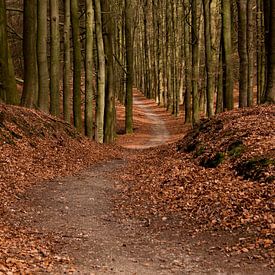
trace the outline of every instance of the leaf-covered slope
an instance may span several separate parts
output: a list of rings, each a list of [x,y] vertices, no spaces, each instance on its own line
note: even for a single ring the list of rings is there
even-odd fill
[[[161,217],[174,214],[182,215],[183,219],[190,218],[203,228],[217,227],[230,230],[237,228],[248,230],[252,235],[257,236],[250,248],[260,247],[263,242],[274,254],[274,236],[275,222],[274,211],[275,203],[274,199],[275,191],[274,179],[275,135],[275,111],[274,106],[263,106],[224,113],[217,116],[212,119],[203,121],[200,125],[191,131],[178,143],[146,152],[142,159],[135,159],[131,165],[129,173],[120,176],[124,179],[131,182],[123,188],[124,199],[119,202],[119,207],[129,215],[144,217]]]
[[[38,181],[49,179],[74,173],[86,166],[115,155],[115,149],[97,144],[82,136],[71,126],[63,121],[41,112],[25,108],[13,106],[0,105],[0,167],[0,188],[1,204],[5,203],[17,194],[24,190],[26,186]]]

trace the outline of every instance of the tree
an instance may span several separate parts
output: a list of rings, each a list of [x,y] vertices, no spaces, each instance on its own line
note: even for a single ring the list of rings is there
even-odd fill
[[[102,30],[101,7],[100,0],[94,0],[95,5],[96,38],[97,43],[98,61],[98,68],[97,91],[97,97],[96,102],[97,100],[96,119],[96,129],[95,138],[99,143],[103,143],[104,139],[104,120],[105,98],[105,84],[106,78],[105,57],[104,46]]]
[[[225,109],[229,110],[233,109],[234,106],[233,101],[233,83],[232,60],[232,39],[231,32],[232,34],[231,25],[231,0],[223,0],[222,3],[222,31],[224,62],[224,94],[223,98],[224,104],[223,104]]]
[[[126,89],[125,112],[125,127],[126,133],[132,133],[133,131],[133,73],[134,75],[133,68],[133,34],[132,27],[133,9],[132,4],[130,0],[125,0],[125,32],[126,54]]]
[[[267,71],[267,81],[264,100],[267,103],[275,103],[275,4],[273,0],[265,0],[264,3],[265,28],[266,38],[266,49]]]
[[[206,76],[207,82],[206,86],[207,106],[207,111],[208,117],[210,117],[214,115],[214,102],[215,78],[214,73],[213,56],[213,52],[211,42],[211,12],[210,14],[211,9],[210,8],[211,0],[203,0],[204,20],[205,31],[204,32],[205,38],[204,36],[205,42],[205,58]]]
[[[113,143],[115,136],[115,105],[114,82],[114,78],[113,71],[114,73],[113,64],[113,32],[114,32],[113,28],[114,24],[113,19],[111,13],[110,4],[106,0],[101,0],[102,14],[102,26],[104,35],[103,38],[104,42],[105,60],[106,74],[105,93],[105,97],[104,120],[104,143]]]
[[[247,38],[248,34],[247,32],[248,28],[247,16],[248,0],[237,0],[238,10],[238,47],[240,63],[239,70],[239,107],[245,107],[247,106],[248,98],[248,42]]]
[[[71,17],[73,45],[73,109],[74,125],[79,132],[81,132],[82,128],[81,102],[81,63],[82,59],[81,54],[81,47],[79,29],[79,13],[78,0],[71,0]]]
[[[24,84],[22,96],[21,101],[21,105],[28,107],[34,107],[36,103],[35,99],[37,88],[37,71],[36,38],[36,29],[37,23],[36,25],[37,19],[36,21],[37,1],[35,0],[24,0],[23,28],[23,45],[24,67]]]
[[[64,120],[70,123],[71,119],[71,110],[70,105],[71,89],[70,85],[71,77],[71,64],[70,43],[71,26],[70,5],[70,0],[65,0],[64,3],[64,53],[63,82],[63,114]]]
[[[193,99],[192,104],[192,115],[193,123],[198,123],[200,118],[199,115],[199,94],[198,90],[199,74],[199,18],[198,13],[199,7],[199,3],[197,0],[193,0],[191,5],[192,13],[192,95]]]
[[[190,76],[191,74],[192,61],[190,48],[191,42],[190,36],[191,30],[190,25],[191,27],[190,18],[190,9],[189,0],[185,0],[184,3],[184,8],[185,12],[184,17],[185,17],[184,26],[184,49],[185,71],[185,105],[184,103],[185,109],[185,123],[191,123],[192,121],[192,99],[191,95],[192,89],[192,85]]]
[[[93,2],[89,0],[86,0],[86,40],[85,55],[86,53],[85,60],[85,132],[86,136],[93,138],[93,37],[94,19],[94,15]]]
[[[49,98],[49,75],[48,71],[47,48],[47,16],[48,0],[38,0],[37,15],[37,49],[38,71],[38,83],[39,87],[38,96],[38,106],[42,111],[47,112],[50,110],[48,105],[49,101],[48,96]]]
[[[0,0],[0,45],[1,49],[0,54],[0,100],[2,100],[8,104],[18,104],[19,99],[15,81],[14,71],[9,48],[7,34],[7,27],[6,8],[4,0]]]
[[[60,111],[59,95],[60,67],[60,44],[59,21],[59,0],[50,0],[50,33],[51,37],[50,48],[50,113],[54,115],[59,115]]]

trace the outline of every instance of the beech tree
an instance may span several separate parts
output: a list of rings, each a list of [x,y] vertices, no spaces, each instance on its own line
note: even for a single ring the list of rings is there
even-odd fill
[[[86,53],[85,60],[85,132],[86,136],[93,138],[93,47],[94,43],[93,39],[94,19],[94,13],[93,2],[89,0],[86,0],[86,40],[85,55]]]
[[[70,5],[70,0],[65,0],[64,3],[64,57],[63,78],[63,116],[65,121],[70,122],[71,120],[70,96],[71,96],[70,88],[71,72],[71,64],[70,43],[71,26]]]
[[[133,6],[132,1],[128,0],[125,0],[125,30],[126,52],[126,81],[125,114],[125,127],[126,133],[132,133],[133,131],[133,73],[134,75],[133,66],[133,29],[132,25],[133,11]]]
[[[59,94],[60,76],[60,44],[59,21],[59,0],[50,0],[50,39],[50,95],[50,113],[54,115],[60,115],[60,104],[59,100],[60,98]]]
[[[23,28],[23,45],[24,67],[24,82],[23,91],[21,99],[21,105],[28,107],[34,107],[36,104],[35,99],[37,92],[37,78],[38,80],[37,73],[37,64],[36,45],[37,37],[36,33],[37,19],[37,0],[24,0]]]
[[[0,54],[0,100],[1,100],[8,104],[18,104],[19,102],[18,92],[17,92],[14,72],[13,65],[9,48],[8,42],[7,31],[7,27],[6,8],[4,0],[0,0],[0,45],[1,49]]]
[[[82,124],[81,103],[81,65],[82,61],[81,52],[80,33],[79,26],[79,13],[78,0],[71,0],[71,17],[72,29],[73,51],[73,111],[74,125],[79,132],[83,131],[82,130]]]
[[[98,62],[97,85],[97,93],[96,102],[97,106],[96,111],[96,129],[95,138],[99,143],[103,143],[104,139],[104,120],[105,98],[106,75],[105,59],[104,44],[102,30],[101,6],[100,0],[94,0],[95,6],[95,19],[97,48]]]
[[[38,83],[39,87],[38,96],[38,106],[42,111],[48,112],[49,110],[49,81],[48,63],[47,56],[47,16],[48,0],[38,0],[37,5],[37,49],[38,71]]]
[[[266,50],[267,70],[267,83],[265,88],[265,92],[264,101],[267,103],[275,103],[275,4],[273,0],[266,0],[268,1],[264,1],[264,5],[265,25],[265,29],[266,39],[265,37],[266,45]]]

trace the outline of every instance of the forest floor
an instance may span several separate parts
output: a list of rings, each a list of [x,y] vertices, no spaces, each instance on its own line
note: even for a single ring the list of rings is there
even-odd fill
[[[176,274],[274,274],[274,184],[274,107],[263,107],[224,114],[213,120],[205,121],[199,126],[200,132],[183,125],[183,118],[170,116],[163,109],[135,92],[134,133],[129,135],[123,134],[123,108],[118,105],[118,132],[117,145],[109,146],[98,145],[80,136],[65,123],[35,111],[13,107],[0,106],[1,167],[0,178],[1,187],[0,252],[0,274]],[[257,157],[260,151],[264,163],[256,172],[252,170],[245,181],[234,169]]]

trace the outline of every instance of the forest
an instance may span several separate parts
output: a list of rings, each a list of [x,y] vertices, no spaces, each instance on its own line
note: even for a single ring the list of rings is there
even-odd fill
[[[275,2],[271,0],[17,0],[0,0],[0,247],[0,274],[75,274],[183,274],[212,274],[236,272],[240,274],[274,274],[275,262],[275,181]]]

